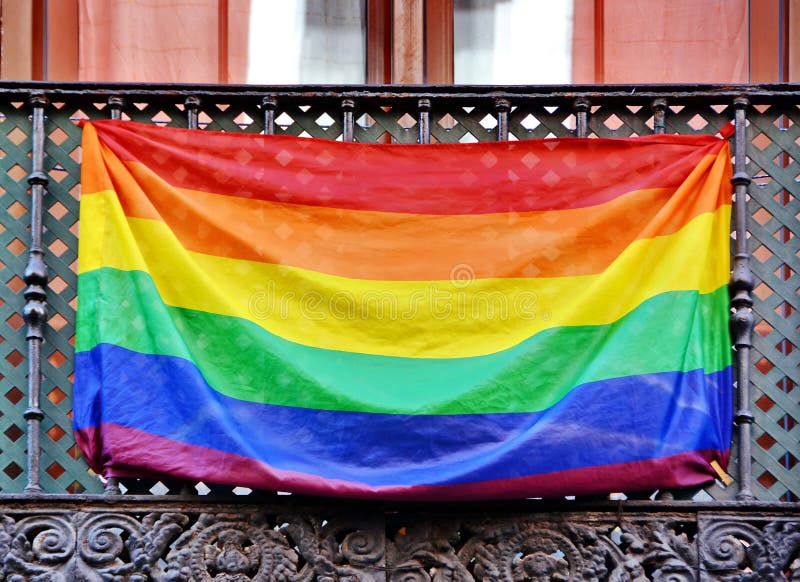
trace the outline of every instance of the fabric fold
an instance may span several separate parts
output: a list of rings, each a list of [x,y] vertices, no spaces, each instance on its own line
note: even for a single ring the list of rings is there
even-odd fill
[[[732,407],[730,338],[727,330],[730,212],[730,167],[727,141],[708,136],[658,136],[630,139],[567,139],[429,146],[342,143],[322,140],[168,129],[129,122],[103,121],[84,125],[74,426],[81,449],[95,471],[110,476],[161,475],[314,494],[401,499],[470,499],[585,494],[699,484],[714,478],[710,462],[728,463]]]

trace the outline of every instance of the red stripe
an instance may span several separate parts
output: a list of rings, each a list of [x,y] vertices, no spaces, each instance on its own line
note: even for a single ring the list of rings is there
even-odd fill
[[[308,205],[350,209],[432,214],[474,214],[555,210],[599,205],[632,190],[678,187],[704,156],[718,153],[726,141],[707,135],[678,136],[664,135],[625,139],[562,139],[488,143],[415,145],[342,143],[328,140],[174,129],[139,123],[107,120],[92,123],[102,143],[124,162],[141,162],[173,186],[226,195]]]
[[[708,462],[720,457],[717,451],[695,451],[654,459],[590,467],[514,478],[453,485],[405,486],[372,486],[291,471],[279,470],[259,461],[209,448],[186,444],[115,424],[103,424],[101,428],[81,429],[75,433],[81,450],[103,451],[98,457],[88,460],[93,469],[107,477],[149,477],[213,482],[208,476],[208,468],[213,467],[224,483],[258,489],[270,489],[310,495],[391,500],[450,501],[513,499],[528,497],[561,497],[565,495],[590,495],[621,491],[625,492],[694,486],[713,481],[714,473]],[[101,430],[106,443],[130,443],[130,447],[109,451],[101,447],[99,442]],[[166,471],[156,472],[149,469],[149,459]],[[727,465],[729,450],[723,453],[723,466]]]

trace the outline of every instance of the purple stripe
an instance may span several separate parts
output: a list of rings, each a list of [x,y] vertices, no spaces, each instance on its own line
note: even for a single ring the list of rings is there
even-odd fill
[[[113,467],[105,471],[105,476],[175,478],[220,482],[256,488],[289,491],[301,494],[346,497],[369,497],[377,499],[416,500],[449,500],[504,499],[598,494],[616,490],[631,491],[695,486],[711,481],[715,476],[708,463],[715,459],[725,468],[730,452],[698,451],[642,461],[584,468],[529,476],[462,484],[430,486],[372,486],[272,468],[267,464],[237,455],[169,440],[133,429],[111,424],[76,432],[81,448],[101,451],[100,457],[113,462]],[[208,467],[219,467],[221,471],[209,480]]]

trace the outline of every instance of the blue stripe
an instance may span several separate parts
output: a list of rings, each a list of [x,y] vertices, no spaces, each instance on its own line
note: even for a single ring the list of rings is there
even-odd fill
[[[257,459],[275,468],[367,484],[371,486],[454,484],[508,478],[661,457],[698,450],[727,450],[731,439],[732,385],[731,368],[705,375],[702,370],[632,376],[580,385],[550,409],[533,413],[457,415],[402,415],[316,410],[238,401],[212,390],[192,362],[176,357],[141,354],[108,344],[101,344],[89,351],[76,354],[75,423],[76,430],[114,423],[178,441]]]

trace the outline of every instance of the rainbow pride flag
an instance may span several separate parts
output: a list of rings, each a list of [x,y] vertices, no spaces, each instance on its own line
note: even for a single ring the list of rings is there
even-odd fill
[[[730,204],[730,156],[726,140],[708,136],[654,136],[632,139],[564,139],[445,145],[358,144],[313,139],[182,130],[118,121],[100,121],[84,125],[74,419],[78,444],[94,470],[109,477],[161,476],[320,495],[425,500],[536,497],[682,487],[714,479],[713,463],[726,467],[731,436],[732,388],[728,311]]]

